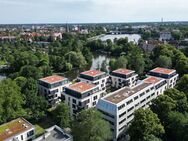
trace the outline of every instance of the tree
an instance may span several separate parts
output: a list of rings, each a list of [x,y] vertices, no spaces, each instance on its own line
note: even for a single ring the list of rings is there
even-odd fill
[[[177,89],[184,92],[186,95],[188,99],[188,74],[185,74],[179,81],[177,85]]]
[[[57,106],[57,107],[53,112],[54,117],[60,127],[63,128],[70,127],[70,124],[71,118],[69,114],[70,111],[68,105],[62,102],[61,104]]]
[[[180,141],[187,141],[188,139],[187,130],[188,132],[188,113],[184,114],[177,112],[170,112],[168,116],[168,126],[166,127],[167,135],[169,140]]]
[[[113,70],[121,68],[126,68],[128,62],[125,56],[123,56],[119,57],[116,61],[115,59],[111,59],[109,64],[112,71]]]
[[[20,71],[20,75],[27,78],[31,77],[32,78],[36,79],[36,80],[42,77],[42,73],[40,69],[39,69],[34,66],[23,66]]]
[[[147,137],[151,135],[153,135],[157,137],[159,137],[163,134],[165,133],[164,128],[161,124],[160,121],[155,113],[154,113],[149,109],[140,109],[136,111],[134,115],[136,115],[135,116],[131,124],[128,129],[128,133],[130,136],[130,141],[143,141],[145,137]]]
[[[73,137],[76,141],[105,141],[111,139],[111,134],[110,127],[109,123],[108,123],[102,119],[102,114],[96,110],[94,109],[87,109],[82,111],[78,114],[76,119],[73,123],[72,125],[73,125],[72,129]]]
[[[143,141],[163,141],[161,139],[153,135],[148,135],[144,137]]]
[[[0,82],[0,116],[0,123],[6,122],[11,120],[15,118],[17,118],[21,116],[25,116],[25,110],[23,108],[24,102],[23,97],[21,93],[20,87],[15,82],[10,79],[7,79]]]
[[[160,57],[156,60],[156,65],[157,67],[170,68],[172,67],[172,61],[170,57],[164,56],[160,55],[162,56],[158,56]]]
[[[188,104],[186,95],[182,92],[178,91],[180,90],[174,89],[169,89],[163,93],[173,99],[176,103],[176,110],[182,113],[188,112]]]
[[[108,72],[107,67],[107,60],[105,60],[102,62],[101,69],[100,70],[104,72]]]
[[[170,112],[176,108],[176,101],[173,100],[173,99],[166,95],[162,95],[152,101],[152,105],[150,106],[152,111],[157,114],[163,125],[166,125],[167,121],[167,117],[169,112]]]
[[[24,87],[23,88],[23,93],[25,97],[25,107],[27,111],[28,115],[27,113],[28,118],[30,118],[36,120],[36,121],[46,116],[47,107],[47,103],[45,99],[44,98],[44,97],[36,95],[38,94],[37,81],[32,78],[28,78],[26,83]]]

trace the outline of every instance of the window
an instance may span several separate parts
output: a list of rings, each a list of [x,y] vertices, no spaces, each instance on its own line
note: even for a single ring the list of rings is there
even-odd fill
[[[30,130],[32,131],[27,132],[27,137],[33,136],[34,134],[34,130]]]
[[[126,111],[129,112],[134,109],[134,106],[133,106]]]
[[[138,98],[138,96],[134,97],[134,100],[137,100]]]
[[[146,90],[146,94],[147,93],[151,90],[147,89],[149,90]]]
[[[139,106],[139,104],[138,102],[135,106],[135,107]]]
[[[126,118],[125,118],[119,122],[119,125],[122,124],[125,120],[126,122]]]
[[[132,99],[128,101],[125,103],[128,105],[134,101]]]
[[[131,118],[133,115],[133,113],[128,116],[127,115],[127,119]]]
[[[94,96],[93,99],[96,100],[97,98],[97,96]]]
[[[126,111],[124,112],[123,113],[119,115],[119,119],[120,118],[126,114]]]
[[[120,110],[125,107],[125,104],[123,104],[117,108],[119,109],[117,110]]]
[[[76,104],[76,100],[74,99],[72,99],[72,101],[75,105]]]
[[[149,99],[151,97],[149,96],[146,98]]]
[[[145,93],[144,92],[140,94],[140,97],[142,97]]]
[[[145,101],[146,99],[143,99],[140,103],[146,102]]]
[[[93,106],[97,105],[96,104],[96,100],[94,103],[93,101]]]
[[[23,135],[21,135],[21,140],[23,140]]]

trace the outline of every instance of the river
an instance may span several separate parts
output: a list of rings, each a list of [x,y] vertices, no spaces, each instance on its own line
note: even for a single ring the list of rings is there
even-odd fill
[[[141,35],[137,34],[110,34],[108,35],[101,35],[94,38],[97,39],[101,39],[103,41],[107,41],[105,40],[109,39],[113,42],[115,38],[119,39],[122,38],[126,38],[127,36],[129,43],[131,41],[137,44],[139,43],[137,42],[141,39]]]
[[[101,54],[94,54],[93,61],[92,59],[92,64],[84,69],[87,70],[91,70],[101,68],[101,66],[103,62],[103,61],[107,61],[105,62],[108,64],[110,60],[112,57],[111,57],[107,55]],[[79,74],[81,72],[85,70],[83,70],[76,69],[71,71],[70,71],[63,74],[63,75],[71,80],[75,79]],[[107,66],[107,70],[108,70],[108,66]]]

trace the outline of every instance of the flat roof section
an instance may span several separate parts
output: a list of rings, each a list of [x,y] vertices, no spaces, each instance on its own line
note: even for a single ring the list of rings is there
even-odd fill
[[[67,79],[63,77],[58,75],[51,75],[53,76],[44,77],[46,78],[42,78],[39,80],[50,84],[51,84],[59,82],[65,80],[63,79]]]
[[[142,83],[133,88],[125,87],[121,89],[116,91],[110,95],[104,98],[106,100],[115,104],[117,104],[122,101],[134,94],[135,94],[141,90],[151,85],[151,83],[144,83],[146,82]]]
[[[131,73],[134,73],[135,71],[127,69],[121,69],[123,68],[115,70],[112,72],[120,74],[127,75]]]
[[[44,139],[40,140],[43,141],[66,141],[70,138],[65,134],[64,134],[58,130],[57,129],[53,129],[55,130],[50,131],[50,135]]]
[[[149,72],[161,73],[159,74],[165,74],[169,75],[175,72],[177,70],[172,69],[162,68],[158,67],[154,69]]]
[[[81,74],[93,77],[95,77],[103,74],[106,73],[98,70],[90,70],[88,71],[82,72]]]
[[[96,85],[83,82],[79,82],[74,84],[69,86],[68,89],[81,93],[88,91],[94,88],[95,86],[96,88]]]
[[[161,81],[163,79],[151,76],[147,77],[149,78],[144,79],[144,82],[149,83],[155,84]]]
[[[4,124],[0,126],[0,141],[2,141],[9,138],[14,136],[18,134],[26,131],[29,130],[34,127],[34,126],[24,119],[23,118],[19,118],[14,120]]]

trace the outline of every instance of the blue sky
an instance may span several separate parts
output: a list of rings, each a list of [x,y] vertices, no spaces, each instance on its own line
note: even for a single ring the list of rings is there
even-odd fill
[[[96,23],[105,22],[140,22],[159,21],[163,17],[165,21],[188,21],[188,0],[0,0],[0,24],[36,23],[83,23],[87,22],[92,23],[92,22]]]

